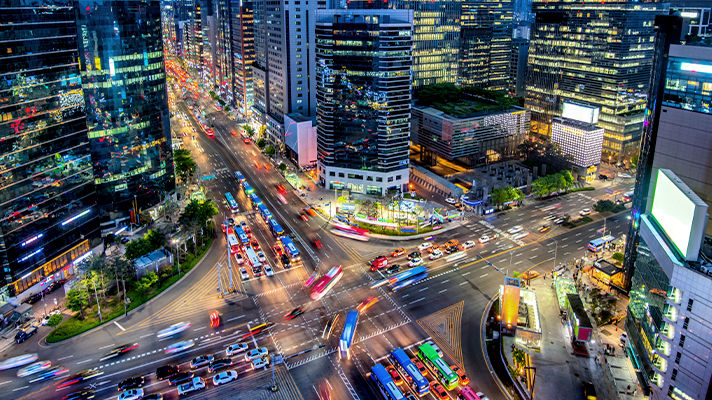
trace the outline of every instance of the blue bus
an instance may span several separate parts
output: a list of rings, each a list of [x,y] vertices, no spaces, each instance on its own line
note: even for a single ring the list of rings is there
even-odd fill
[[[591,240],[588,244],[588,248],[590,251],[597,252],[603,249],[606,244],[615,240],[615,236],[607,235],[597,239]]]
[[[397,348],[389,354],[389,359],[411,387],[413,391],[421,397],[429,393],[429,384],[428,380],[424,378],[418,369],[404,351],[400,348]]]
[[[245,180],[242,184],[243,189],[246,195],[250,195],[248,194],[254,193],[254,190]]]
[[[376,364],[371,370],[371,377],[385,399],[390,400],[401,400],[405,398],[403,394],[394,382],[385,367],[380,364]]]
[[[267,223],[269,219],[273,217],[271,213],[264,204],[257,205],[257,209],[259,213],[265,222]]]
[[[249,193],[249,198],[253,207],[253,208],[257,208],[259,206],[263,204],[261,200],[255,193],[251,193],[250,195]]]
[[[289,238],[285,236],[281,238],[281,241],[286,254],[293,260],[299,260],[300,258],[300,254],[298,250],[290,238]]]
[[[388,286],[394,291],[394,292],[411,285],[416,282],[421,280],[427,278],[428,274],[426,271],[401,281],[400,280]]]
[[[241,173],[240,171],[235,171],[236,178],[237,178],[240,183],[245,182],[246,179],[245,178]]]
[[[226,192],[225,194],[225,198],[232,213],[234,213],[238,212],[238,205],[237,203],[230,192]]]
[[[271,232],[276,239],[284,234],[284,232],[283,228],[279,225],[275,219],[272,218],[268,220],[268,225],[270,229]]]
[[[241,242],[241,244],[245,245],[249,243],[249,239],[248,237],[242,228],[238,225],[237,224],[234,228],[237,239]]]
[[[357,310],[350,310],[347,315],[344,326],[339,342],[339,354],[342,359],[350,359],[350,350],[358,321],[359,313]]]

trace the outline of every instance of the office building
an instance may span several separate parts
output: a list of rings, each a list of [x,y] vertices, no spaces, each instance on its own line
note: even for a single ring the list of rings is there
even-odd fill
[[[606,161],[628,162],[638,151],[647,97],[653,51],[653,21],[656,15],[667,14],[667,4],[659,2],[641,2],[630,0],[576,3],[563,0],[534,0],[531,11],[537,16],[531,30],[525,106],[532,111],[532,132],[550,138],[553,118],[561,116],[563,104],[567,101],[579,102],[599,107],[601,111],[598,125],[605,129],[603,149]]]
[[[253,103],[254,95],[252,69],[255,58],[253,17],[253,3],[250,1],[239,1],[235,0],[231,2],[232,22],[232,53],[233,57],[232,61],[233,81],[233,103],[238,114],[245,118],[250,114]]]
[[[232,8],[236,3],[229,0],[215,0],[214,22],[215,30],[214,34],[215,38],[214,65],[213,69],[214,73],[213,77],[214,83],[218,88],[213,90],[223,99],[229,104],[233,104],[234,100],[233,53],[233,35],[235,35],[234,28],[232,22]]]
[[[416,105],[412,109],[411,128],[411,140],[413,144],[421,146],[422,153],[430,154],[430,163],[434,165],[437,156],[450,160],[457,160],[472,166],[505,159],[519,153],[518,147],[526,138],[530,128],[530,112],[520,107],[502,107],[498,110],[478,110],[478,107],[487,108],[492,106],[481,99],[479,103],[472,98],[472,108],[467,110],[460,106],[457,111],[463,112],[456,114],[450,109],[440,110],[437,105],[424,107]]]
[[[490,0],[486,1],[466,1],[461,3],[461,23],[458,77],[459,83],[466,86],[475,86],[486,89],[505,92],[509,90],[511,47],[513,27],[513,15],[514,5],[513,0]]]
[[[0,303],[16,296],[41,283],[64,278],[67,269],[100,242],[99,220],[90,145],[88,138],[84,99],[82,92],[74,8],[65,2],[25,3],[17,0],[0,3],[0,24],[5,27],[2,36],[5,50],[0,56],[0,90],[3,139],[0,143],[0,259],[2,270],[0,282]],[[161,40],[160,23],[156,35]],[[160,22],[160,10],[155,19]],[[44,25],[53,29],[40,29]]]
[[[526,86],[527,66],[529,46],[529,40],[522,38],[514,38],[511,43],[511,47],[509,67],[509,95],[516,97],[525,97],[526,93]]]
[[[690,38],[694,42],[692,38],[696,36],[700,39],[703,39],[712,37],[712,4],[707,0],[698,0],[694,1],[670,1],[670,10],[678,12],[683,19],[682,35],[681,40],[686,42],[686,38]]]
[[[712,363],[707,356],[712,338],[709,322],[712,317],[712,306],[709,302],[709,294],[712,290],[712,238],[704,236],[704,231],[708,216],[708,205],[681,179],[669,169],[657,169],[650,208],[638,217],[639,231],[637,254],[626,319],[627,340],[625,346],[632,363],[640,371],[636,375],[645,395],[651,399],[707,399],[712,391]]]
[[[562,117],[557,117],[553,121],[551,142],[558,144],[562,153],[572,157],[571,163],[578,168],[578,176],[588,182],[595,180],[597,176],[597,167],[601,161],[601,153],[604,136],[604,129],[596,125],[598,121],[599,113],[599,108],[576,103],[568,102],[563,105]]]
[[[380,195],[391,189],[405,190],[409,180],[409,122],[411,114],[411,81],[413,10],[318,10],[316,17],[316,72],[318,107],[317,118],[317,154],[319,179],[324,186],[333,189],[348,189],[354,192]]]
[[[86,109],[88,133],[101,222],[109,224],[132,217],[138,223],[138,214],[155,206],[175,189],[174,169],[172,156],[167,94],[160,19],[160,2],[156,0],[138,2],[126,1],[90,1],[78,2],[77,19],[79,58]]]

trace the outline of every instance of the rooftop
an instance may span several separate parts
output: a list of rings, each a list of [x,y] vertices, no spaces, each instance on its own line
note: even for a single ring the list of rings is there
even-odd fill
[[[588,328],[592,327],[590,320],[586,312],[582,301],[578,293],[574,294],[568,294],[567,299],[572,311],[574,312],[576,318],[578,318],[580,327]]]

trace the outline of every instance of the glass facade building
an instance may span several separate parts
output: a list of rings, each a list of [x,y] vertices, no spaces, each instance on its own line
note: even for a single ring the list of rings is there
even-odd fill
[[[244,116],[248,115],[254,100],[252,65],[255,60],[255,56],[253,20],[254,11],[252,2],[244,1],[233,1],[231,9],[232,15],[232,26],[233,72],[234,103],[238,112]]]
[[[409,147],[409,121],[411,114],[411,84],[413,12],[408,10],[318,10],[316,23],[317,147],[320,180],[327,187],[340,189],[346,187],[355,192],[381,195],[384,189],[401,189],[408,183]]]
[[[87,135],[86,112],[80,76],[74,8],[71,3],[51,0],[28,3],[17,0],[9,0],[0,4],[0,36],[4,49],[0,57],[0,201],[0,254],[2,295],[14,296],[46,278],[62,278],[63,270],[69,268],[74,260],[89,251],[99,238],[99,228],[90,145]]]
[[[90,142],[94,176],[102,222],[113,221],[156,205],[176,188],[172,155],[169,117],[160,18],[160,0],[142,0],[138,1],[76,1],[78,40],[82,79],[87,116],[88,136]]]

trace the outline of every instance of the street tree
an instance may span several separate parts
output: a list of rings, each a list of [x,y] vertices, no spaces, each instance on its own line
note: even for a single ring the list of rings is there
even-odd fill
[[[105,257],[94,254],[83,261],[77,268],[80,275],[84,276],[93,275],[94,282],[96,282],[104,304],[106,304],[106,291],[109,281],[113,278],[113,274],[109,265],[108,265]]]
[[[264,138],[261,138],[257,140],[256,145],[261,149],[265,148],[266,144],[266,142]]]
[[[122,284],[123,300],[126,315],[127,312],[127,304],[126,287],[125,282],[127,278],[133,278],[135,275],[135,268],[132,262],[126,259],[123,255],[116,254],[111,256],[108,261],[113,271],[117,285],[117,293],[118,291],[118,286],[120,280]]]
[[[173,151],[175,170],[177,176],[185,183],[189,182],[189,181],[195,173],[196,171],[197,164],[192,157],[190,151],[183,149],[177,149]]]
[[[284,163],[280,163],[278,167],[280,171],[284,172],[285,170],[286,172],[287,167],[288,166]]]
[[[377,203],[372,201],[373,200],[366,200],[361,203],[361,206],[360,211],[366,215],[368,217],[376,217],[378,214],[378,205]]]
[[[140,238],[132,240],[126,244],[124,254],[127,260],[133,261],[143,256],[152,252],[151,245],[148,241],[143,238]]]
[[[242,127],[248,137],[252,137],[254,134],[255,133],[253,127],[247,124],[246,124],[242,126]]]
[[[84,287],[79,287],[70,289],[66,294],[67,306],[72,312],[81,312],[81,319],[85,319],[84,309],[88,304],[88,295]],[[77,284],[84,284],[80,280]]]
[[[193,237],[197,238],[198,231],[202,228],[206,226],[207,221],[211,219],[218,214],[218,211],[214,204],[208,199],[200,201],[198,200],[191,200],[186,206],[179,219],[179,223],[187,229],[193,232]],[[197,258],[197,245],[195,248],[195,255]]]
[[[272,155],[273,157],[276,152],[275,147],[271,145],[267,145],[265,149],[265,153],[266,155],[271,157]]]
[[[59,325],[62,322],[63,318],[63,314],[59,313],[61,314],[55,314],[51,315],[48,321],[47,325],[51,327],[55,327]]]

